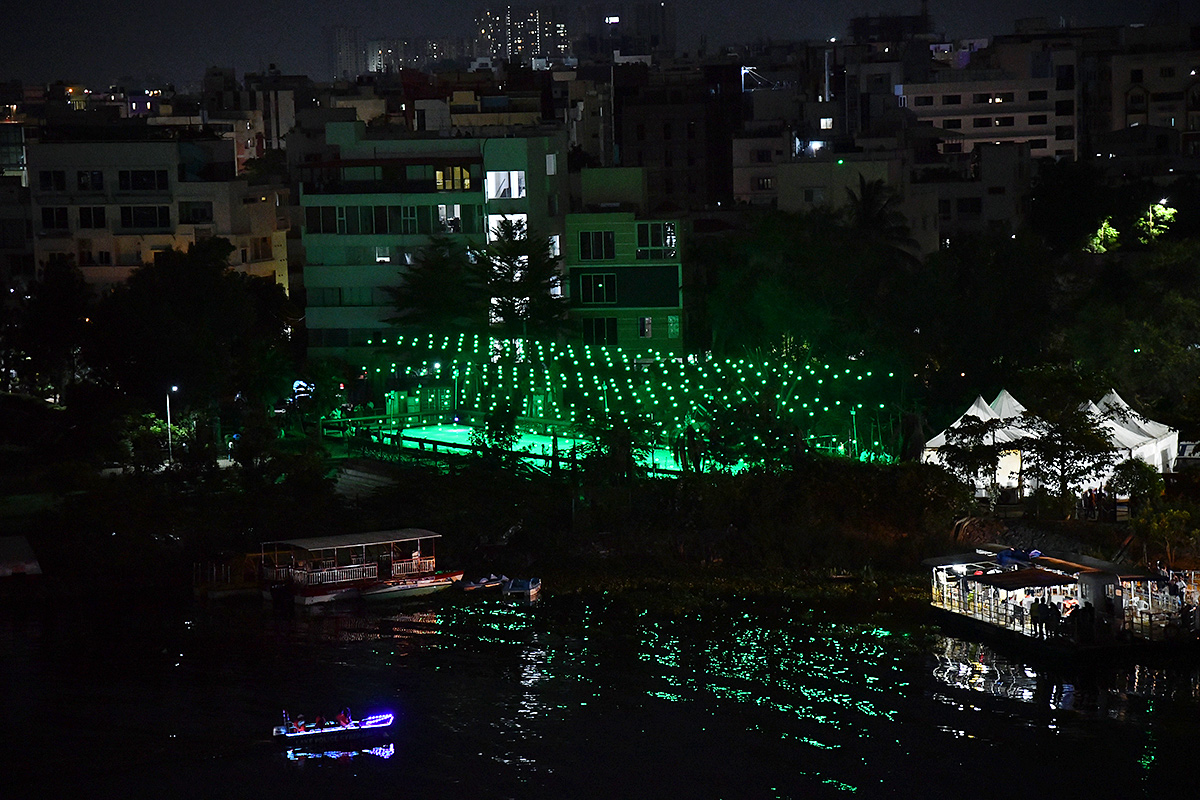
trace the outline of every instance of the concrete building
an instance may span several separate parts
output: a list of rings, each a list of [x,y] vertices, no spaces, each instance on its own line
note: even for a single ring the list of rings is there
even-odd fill
[[[35,234],[34,253],[37,265],[66,260],[79,266],[86,280],[101,292],[125,280],[136,267],[153,262],[158,252],[174,249],[186,250],[193,242],[212,237],[228,238],[236,248],[229,261],[234,268],[255,276],[268,277],[288,289],[286,250],[287,189],[251,185],[233,177],[231,143],[216,136],[183,129],[124,126],[70,131],[45,131],[28,145],[32,217]]]
[[[502,219],[524,222],[530,231],[550,238],[556,253],[561,246],[562,210],[565,205],[565,136],[559,131],[528,130],[499,138],[424,136],[400,129],[368,128],[360,121],[326,123],[324,159],[299,164],[306,259],[307,322],[310,355],[340,358],[365,365],[389,356],[379,344],[393,334],[386,320],[397,313],[385,288],[398,285],[415,254],[436,234],[449,235],[472,247],[486,244],[490,233]]]
[[[644,170],[633,168],[585,169],[581,176],[584,212],[567,215],[564,253],[570,289],[571,318],[578,326],[584,344],[614,346],[637,350],[681,352],[683,311],[682,266],[684,227],[681,219],[644,214],[646,192]]]

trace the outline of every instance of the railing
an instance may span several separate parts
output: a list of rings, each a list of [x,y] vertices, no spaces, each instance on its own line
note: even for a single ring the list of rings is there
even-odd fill
[[[263,578],[268,581],[290,582],[297,585],[308,586],[350,582],[377,578],[379,566],[375,563],[308,570],[287,566],[276,567],[264,566],[262,570]]]
[[[392,577],[405,576],[435,571],[435,557],[423,557],[418,559],[411,559],[392,562]]]

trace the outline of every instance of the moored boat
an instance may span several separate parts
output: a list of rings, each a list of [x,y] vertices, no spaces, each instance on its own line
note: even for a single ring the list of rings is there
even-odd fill
[[[291,598],[296,604],[307,605],[354,598],[384,599],[422,596],[447,588],[463,578],[462,571],[437,571],[434,544],[441,535],[418,529],[400,530],[306,538],[262,543],[261,578],[263,595],[275,598]]]
[[[540,593],[541,587],[541,578],[527,578],[525,579],[511,579],[502,585],[502,593],[506,596],[515,596],[532,601],[537,598]]]
[[[1197,610],[1197,573],[1165,573],[1134,566],[1120,565],[1077,554],[1052,554],[986,545],[971,553],[929,559],[922,563],[932,568],[931,606],[947,626],[970,630],[998,641],[1049,655],[1126,651],[1171,650],[1195,646],[1200,640],[1200,614]]]
[[[460,583],[460,587],[465,591],[475,591],[496,589],[500,589],[509,579],[505,576],[497,576],[492,574],[487,577],[481,578],[475,581],[464,581]]]

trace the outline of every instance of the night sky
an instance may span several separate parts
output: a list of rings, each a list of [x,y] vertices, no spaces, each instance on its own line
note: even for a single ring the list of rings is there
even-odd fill
[[[284,72],[324,79],[328,62],[325,29],[334,24],[359,25],[365,37],[466,35],[476,3],[428,0],[240,0],[160,0],[113,0],[84,3],[79,0],[13,0],[4,14],[3,45],[0,49],[0,80],[81,82],[100,87],[127,80],[164,79],[182,89],[198,83],[208,65],[232,67],[239,73],[262,70],[273,62]],[[776,39],[818,39],[844,35],[848,18],[852,15],[918,12],[920,0],[808,0],[802,3],[773,0],[677,0],[680,50],[694,50],[702,34],[707,34],[710,50],[723,43],[748,41],[768,35]],[[1015,18],[1040,16],[1077,26],[1149,22],[1161,0],[928,0],[936,28],[954,39],[1011,32]],[[1200,0],[1179,0],[1184,20],[1200,21]]]

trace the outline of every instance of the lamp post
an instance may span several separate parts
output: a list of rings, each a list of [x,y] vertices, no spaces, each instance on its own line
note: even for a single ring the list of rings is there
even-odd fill
[[[171,401],[170,403],[171,394],[178,391],[178,386],[173,385],[170,390],[166,395],[167,434],[168,436],[168,467],[173,463],[172,437],[171,424]]]

